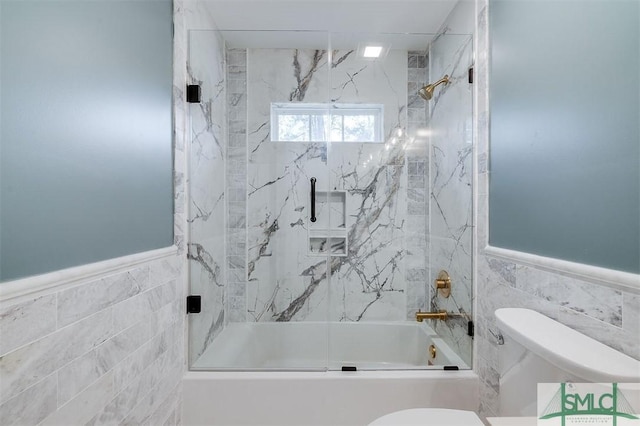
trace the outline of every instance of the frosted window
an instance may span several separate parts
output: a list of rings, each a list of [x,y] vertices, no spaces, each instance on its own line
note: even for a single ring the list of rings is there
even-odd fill
[[[285,142],[335,142],[382,142],[384,109],[382,104],[349,104],[273,103],[271,107],[272,131],[272,141]]]
[[[640,273],[640,139],[638,119],[640,115],[640,3],[636,1],[532,1],[490,0],[491,66],[490,245],[634,273]]]
[[[169,246],[173,239],[172,139],[172,4],[169,0],[135,1],[2,1],[0,5],[1,56],[0,233],[0,279],[8,280]]]

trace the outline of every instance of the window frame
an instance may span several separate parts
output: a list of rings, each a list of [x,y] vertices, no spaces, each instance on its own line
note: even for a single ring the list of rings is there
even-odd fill
[[[319,142],[324,143],[328,142],[347,143],[384,143],[384,104],[346,103],[288,103],[272,102],[270,110],[271,132],[270,142],[287,142],[310,143]],[[360,140],[350,141],[344,140],[344,116],[357,116],[359,115],[372,115],[374,118],[374,136],[373,140]],[[279,117],[285,115],[298,115],[302,116],[307,115],[309,118],[309,127],[307,131],[308,140],[303,141],[287,140],[280,139],[280,134]],[[311,117],[322,117],[325,137],[324,140],[312,140]],[[333,116],[338,116],[342,117],[342,123],[341,130],[342,136],[341,140],[332,140],[331,135]]]

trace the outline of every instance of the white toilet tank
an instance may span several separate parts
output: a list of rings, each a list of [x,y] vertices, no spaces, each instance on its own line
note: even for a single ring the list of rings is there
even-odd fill
[[[640,362],[533,310],[516,308],[503,308],[495,311],[496,321],[504,343],[499,346],[500,400],[500,416],[536,416],[537,383],[585,382],[596,383],[640,383]]]

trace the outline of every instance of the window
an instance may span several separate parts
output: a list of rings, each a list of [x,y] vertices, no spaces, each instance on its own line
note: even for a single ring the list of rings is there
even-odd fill
[[[271,103],[271,141],[283,142],[367,142],[372,143],[383,142],[383,104],[360,104],[286,103]]]

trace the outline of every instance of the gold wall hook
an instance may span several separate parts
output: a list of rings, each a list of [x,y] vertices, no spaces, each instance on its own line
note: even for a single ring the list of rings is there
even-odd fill
[[[451,280],[450,276],[446,270],[441,270],[438,275],[437,279],[435,281],[435,287],[438,291],[439,295],[445,298],[449,297],[451,293]]]

